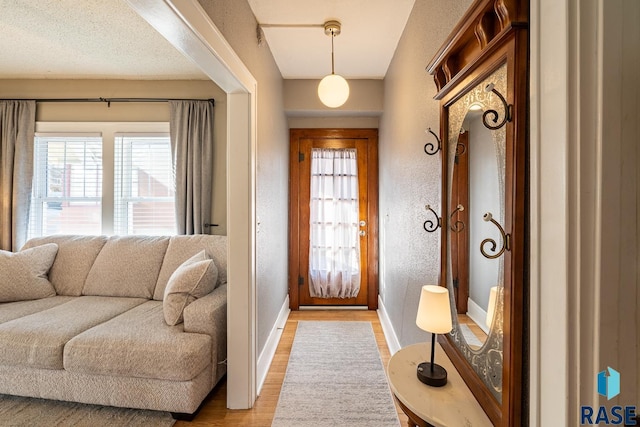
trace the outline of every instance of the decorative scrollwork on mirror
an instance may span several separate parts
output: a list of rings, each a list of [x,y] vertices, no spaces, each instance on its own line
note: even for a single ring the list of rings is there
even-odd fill
[[[442,146],[442,212],[449,212],[440,219],[442,229],[441,284],[450,290],[454,329],[439,342],[495,426],[524,425],[527,416],[522,409],[527,385],[523,383],[523,350],[526,339],[524,326],[525,298],[527,285],[525,248],[527,111],[528,47],[527,33],[529,4],[527,0],[476,0],[427,66],[437,88],[435,99],[440,100]]]

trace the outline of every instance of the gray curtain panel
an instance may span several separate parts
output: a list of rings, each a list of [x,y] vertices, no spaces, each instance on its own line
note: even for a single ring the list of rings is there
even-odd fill
[[[26,240],[31,196],[33,169],[35,119],[36,103],[32,100],[27,101],[0,101],[0,249],[18,251]]]
[[[212,195],[213,149],[213,103],[208,101],[170,101],[170,134],[176,186],[175,203],[177,227],[178,234],[203,234],[208,231],[203,224],[210,222]]]

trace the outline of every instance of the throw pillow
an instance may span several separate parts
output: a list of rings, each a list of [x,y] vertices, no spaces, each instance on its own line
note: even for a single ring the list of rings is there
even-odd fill
[[[55,296],[56,292],[47,275],[55,259],[58,249],[58,244],[50,243],[14,253],[6,251],[0,251],[0,303],[38,299]]]
[[[211,292],[215,287],[217,280],[218,270],[213,260],[207,259],[204,249],[181,264],[170,277],[165,290],[163,302],[163,311],[165,320],[167,324],[172,326],[183,322],[183,314],[185,307],[197,299]]]

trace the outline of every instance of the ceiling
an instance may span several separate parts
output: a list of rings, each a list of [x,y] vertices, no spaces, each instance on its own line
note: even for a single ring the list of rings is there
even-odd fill
[[[335,72],[349,78],[383,78],[387,70],[414,4],[414,0],[248,0],[259,24],[292,25],[318,25],[314,27],[303,28],[297,27],[262,27],[266,39],[284,79],[311,78],[320,78],[331,72],[331,41],[329,36],[325,35],[323,25],[327,20],[338,20],[342,25],[342,32],[334,39],[335,63]]]
[[[207,79],[200,69],[187,59],[129,7],[124,0],[0,0],[0,79],[49,78],[101,79]],[[331,71],[331,40],[324,33],[322,25],[326,20],[339,20],[342,24],[342,33],[335,38],[335,72],[349,78],[383,78],[386,72],[415,0],[248,0],[259,24],[316,25],[311,27],[301,28],[263,27],[262,31],[284,78],[320,78]]]
[[[0,78],[6,79],[17,78],[46,78],[57,79],[61,78],[160,79],[207,79],[200,69],[187,59],[126,4],[124,0],[0,0]]]

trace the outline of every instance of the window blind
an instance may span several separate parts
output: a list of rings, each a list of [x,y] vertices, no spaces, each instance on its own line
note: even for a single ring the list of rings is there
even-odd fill
[[[115,234],[176,235],[174,200],[175,188],[169,134],[141,135],[117,134],[115,139],[114,228]]]
[[[34,176],[28,238],[54,234],[101,234],[102,217],[102,141],[100,135],[68,135],[64,136],[40,135],[35,137],[34,158]]]

